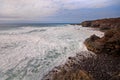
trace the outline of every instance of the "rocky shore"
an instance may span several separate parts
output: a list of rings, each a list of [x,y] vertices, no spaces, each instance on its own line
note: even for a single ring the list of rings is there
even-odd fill
[[[89,27],[98,28],[105,31],[104,36],[101,38],[95,35],[94,34],[87,39],[86,39],[84,43],[89,51],[87,52],[83,52],[79,53],[74,57],[69,57],[67,62],[63,65],[56,67],[46,75],[44,76],[43,80],[120,80],[120,18],[111,18],[109,19],[105,19],[90,21],[86,21],[81,23],[82,26],[85,27]]]
[[[106,30],[115,28],[119,28],[120,26],[120,18],[109,18],[107,19],[102,19],[89,21],[85,21],[80,24],[81,25],[84,27],[88,27],[99,28],[101,30]]]
[[[86,46],[88,49],[88,50],[92,51],[96,53],[104,53],[109,55],[113,55],[120,56],[120,18],[111,18],[109,19],[104,19],[91,21],[90,25],[91,24],[90,28],[91,27],[92,27],[94,26],[100,28],[100,30],[105,30],[104,32],[104,36],[101,38],[95,35],[93,35],[89,38],[84,41],[86,42],[84,42]],[[80,23],[84,25],[81,26],[85,27],[86,26],[90,26],[86,24],[88,24],[85,20],[85,22]],[[104,25],[104,26],[101,25],[105,24]]]
[[[110,55],[116,56],[120,57],[120,29],[119,28],[117,29],[111,29],[105,32],[103,37],[101,38],[95,35],[93,35],[89,38],[84,41],[86,42],[84,42],[86,46],[88,49],[89,50],[94,52],[98,54],[104,53]]]

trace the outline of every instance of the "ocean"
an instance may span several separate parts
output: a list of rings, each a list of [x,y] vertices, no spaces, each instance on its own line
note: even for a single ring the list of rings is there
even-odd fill
[[[95,34],[101,37],[103,34],[102,32],[95,30],[91,28],[83,27],[79,25],[61,24],[4,24],[6,25],[1,24],[0,27],[0,80],[41,80],[44,75],[45,75],[51,70],[55,67],[61,65],[65,63],[68,57],[73,56],[82,51],[88,51],[83,43],[85,39],[94,34]]]

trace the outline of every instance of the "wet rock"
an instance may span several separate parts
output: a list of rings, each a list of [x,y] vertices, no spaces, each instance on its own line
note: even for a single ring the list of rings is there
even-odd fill
[[[96,53],[97,53],[103,48],[103,44],[101,44],[101,43],[97,41],[97,40],[101,39],[97,36],[95,35],[92,35],[91,37],[85,40],[84,44],[86,45],[87,49]]]

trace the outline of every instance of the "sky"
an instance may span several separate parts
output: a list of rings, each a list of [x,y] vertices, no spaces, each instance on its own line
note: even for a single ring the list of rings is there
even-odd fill
[[[100,19],[105,18],[109,18],[120,17],[120,0],[0,0],[0,23],[78,23],[82,21],[89,20]]]

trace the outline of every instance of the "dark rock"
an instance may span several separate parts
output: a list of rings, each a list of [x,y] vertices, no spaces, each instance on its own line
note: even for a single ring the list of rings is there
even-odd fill
[[[120,73],[116,74],[118,75],[113,75],[111,79],[109,80],[120,80]]]
[[[111,55],[115,55],[120,56],[120,29],[113,29],[106,31],[104,36],[101,38],[98,37],[94,35],[89,38],[84,41],[86,42],[84,42],[86,46],[88,49],[88,50],[92,51],[96,53],[105,53]]]
[[[50,72],[45,76],[44,76],[43,80],[119,80],[119,78],[120,74],[117,73],[120,73],[120,58],[106,55],[107,54],[100,54],[96,56],[95,55],[91,55],[91,58],[90,56],[88,57],[80,58],[84,56],[82,54],[87,53],[90,54],[92,53],[90,52],[81,52],[83,53],[79,53],[74,57],[70,58],[69,61],[68,61],[63,65],[59,65],[61,66],[57,67]],[[73,61],[74,59],[74,63]],[[69,65],[71,66],[68,66]]]
[[[111,55],[115,54],[120,55],[120,18],[112,18],[108,19],[104,19],[91,21],[91,27],[95,27],[95,28],[97,27],[101,29],[99,30],[105,30],[105,35],[101,38],[96,37],[98,36],[93,35],[89,38],[84,41],[86,42],[84,42],[86,46],[88,49],[88,50],[92,51],[96,53],[100,53],[103,52],[101,53],[113,54]]]
[[[91,26],[91,22],[93,21],[84,21],[86,22],[82,22],[81,25],[84,27],[90,27]]]
[[[82,60],[87,58],[88,57],[94,57],[94,55],[90,52],[83,52],[85,55],[79,54],[76,55],[76,57],[69,57],[67,62],[63,65],[59,65],[61,66],[55,68],[44,77],[43,80],[94,80],[91,74],[90,74],[86,71],[80,68],[80,64]],[[84,56],[87,55],[88,55],[90,56]],[[90,55],[88,54],[92,54]]]
[[[101,43],[96,41],[100,39],[98,36],[94,35],[91,36],[91,37],[85,40],[84,44],[86,45],[87,49],[96,53],[97,53],[103,48],[102,44],[99,44]]]
[[[99,28],[101,29],[99,30],[109,30],[110,29],[110,25],[108,24],[109,25],[105,24],[101,24]]]
[[[91,76],[86,72],[82,70],[73,70],[67,71],[64,69],[59,72],[54,74],[51,79],[43,79],[46,80],[93,80]]]

